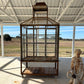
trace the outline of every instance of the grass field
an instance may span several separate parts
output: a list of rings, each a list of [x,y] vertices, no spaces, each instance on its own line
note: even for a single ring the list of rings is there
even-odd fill
[[[20,56],[20,39],[13,38],[12,41],[5,41],[4,43],[5,49],[4,47],[5,52],[5,56]],[[60,40],[59,43],[59,56],[62,57],[71,57],[72,55],[71,56],[72,52],[72,41],[62,40]],[[83,51],[81,55],[83,58],[84,56],[84,41],[75,41],[75,48],[79,48]],[[54,45],[52,45],[54,44],[50,45],[48,43],[47,48],[48,46],[47,51],[52,51],[50,50],[55,51],[53,49]],[[44,45],[41,44],[41,46],[39,43],[39,51],[43,52],[44,50],[45,52]],[[33,48],[32,45],[28,45],[30,46],[30,50],[29,48],[31,54],[33,53],[31,53]],[[1,55],[1,40],[0,42],[0,57]],[[53,54],[52,53],[48,53],[48,55],[52,55],[53,57]],[[30,42],[33,40],[29,40]],[[54,42],[54,41],[55,40],[51,41]],[[39,42],[41,41],[40,39]],[[40,54],[39,53],[39,55],[40,55]]]
[[[4,41],[4,52],[5,56],[20,56],[20,39],[15,39],[17,38],[14,39],[13,37],[12,41]],[[0,50],[0,56],[1,54],[1,49]],[[1,40],[0,43],[1,44]],[[0,46],[1,48],[1,45]]]

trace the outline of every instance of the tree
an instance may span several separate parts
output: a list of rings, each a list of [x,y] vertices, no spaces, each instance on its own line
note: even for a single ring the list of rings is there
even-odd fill
[[[54,39],[55,39],[55,36],[52,36],[49,38]]]
[[[59,40],[62,40],[64,38],[60,37],[59,36]]]
[[[11,41],[11,38],[9,34],[5,34],[4,37],[4,41]]]
[[[20,36],[16,36],[16,38],[20,38]]]

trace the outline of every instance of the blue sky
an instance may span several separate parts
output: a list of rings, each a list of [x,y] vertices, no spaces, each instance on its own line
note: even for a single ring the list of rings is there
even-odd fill
[[[72,39],[73,33],[73,26],[60,26],[60,37],[67,39],[65,38],[69,39]],[[10,34],[11,37],[15,37],[19,35],[20,35],[20,27],[18,26],[4,26],[3,28],[4,34]],[[76,26],[76,30],[75,37],[77,39],[84,39],[84,26]],[[53,34],[54,33],[53,29],[52,31],[48,31],[48,32]],[[43,34],[44,31],[40,30],[42,31],[39,32]],[[1,28],[0,30],[0,36],[1,34]]]
[[[60,36],[64,38],[68,38],[72,39],[73,33],[73,26],[60,26]],[[84,39],[84,26],[76,26],[76,28],[75,32],[76,30],[75,34],[75,38],[78,39]]]
[[[12,37],[15,37],[19,35],[20,33],[20,27],[18,26],[3,26],[3,34],[8,34]],[[1,29],[0,31],[1,32]],[[0,34],[1,34],[2,33],[0,33]]]

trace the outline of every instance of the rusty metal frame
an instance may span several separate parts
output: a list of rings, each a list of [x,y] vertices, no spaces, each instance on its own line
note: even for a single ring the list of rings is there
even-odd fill
[[[46,18],[44,17],[35,17],[35,12],[37,12],[33,10],[33,17],[28,20],[25,21],[20,24],[20,29],[21,43],[21,73],[23,76],[25,69],[23,72],[22,69],[22,62],[25,62],[26,64],[26,68],[28,68],[28,62],[41,62],[43,61],[38,61],[38,60],[36,61],[34,60],[36,56],[37,58],[37,53],[35,57],[35,44],[36,46],[36,54],[37,52],[37,44],[45,44],[45,52],[44,51],[43,53],[45,53],[45,58],[47,57],[48,59],[47,53],[50,53],[48,52],[47,51],[47,44],[54,44],[55,46],[55,51],[54,49],[55,56],[53,56],[57,59],[55,60],[50,60],[52,61],[48,60],[44,60],[43,62],[53,62],[55,63],[55,67],[57,74],[54,75],[58,75],[58,72],[59,68],[58,70],[59,66],[59,23],[56,22],[50,18],[48,18],[48,8],[47,11],[47,17]],[[45,42],[37,42],[37,39],[35,43],[35,40],[34,35],[35,35],[34,31],[36,30],[36,39],[37,37],[37,30],[40,29],[44,29],[45,31]],[[26,46],[26,53],[25,58],[22,53],[23,53],[22,50],[23,47],[22,48],[23,43],[22,45],[22,39],[23,33],[22,35],[22,30],[23,26],[26,31],[26,44],[25,42]],[[49,29],[54,29],[55,31],[55,42],[47,42],[47,30],[51,30]],[[29,44],[33,44],[33,57],[32,55],[33,59],[33,60],[29,60],[28,56],[29,57],[31,57],[27,54],[29,53],[28,50],[29,45],[28,47]],[[28,42],[28,30],[33,30],[33,42]],[[39,20],[37,19],[43,20],[41,19],[46,19],[46,24],[37,24],[36,25],[35,20]],[[35,29],[35,26],[45,26],[45,28],[38,28],[36,27]],[[31,20],[32,18],[32,24],[30,23],[27,24],[27,21],[28,23],[30,19]],[[49,26],[55,26],[55,28],[46,28]],[[28,26],[32,26],[34,28],[27,28]],[[52,23],[50,25],[48,22],[48,21]],[[40,75],[39,72],[38,74]],[[41,53],[42,53],[42,52],[39,52]]]

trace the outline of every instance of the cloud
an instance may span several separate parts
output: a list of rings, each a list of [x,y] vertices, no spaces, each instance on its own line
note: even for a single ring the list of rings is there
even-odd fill
[[[60,32],[73,32],[73,30],[60,30]],[[84,29],[76,29],[76,33],[78,31],[84,31]]]
[[[76,29],[76,31],[84,31],[84,29]]]
[[[11,36],[16,36],[20,34],[20,31],[15,31],[17,32],[14,31],[10,32],[12,31],[6,32],[8,31],[4,32],[4,34],[9,34]]]
[[[73,33],[73,30],[60,30],[60,32],[71,32],[72,31]]]

